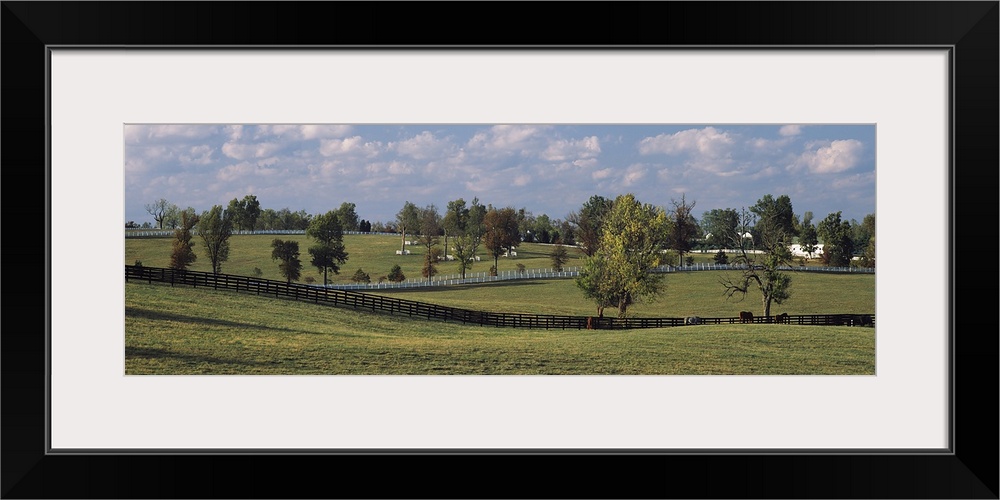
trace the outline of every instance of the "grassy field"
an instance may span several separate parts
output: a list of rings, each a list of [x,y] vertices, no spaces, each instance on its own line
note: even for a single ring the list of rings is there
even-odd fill
[[[127,283],[126,287],[125,324],[126,374],[745,374],[874,374],[874,329],[777,325],[725,325],[625,331],[557,331],[485,328],[389,316],[254,296],[151,284]],[[379,291],[385,295],[484,311],[584,315],[596,312],[570,279],[512,281],[480,285]],[[761,311],[759,294],[748,295],[745,301],[725,301],[719,281],[727,272],[699,271],[666,274],[666,292],[655,301],[632,306],[629,315],[653,317],[732,317],[742,310]],[[792,299],[772,307],[772,314],[875,313],[875,275],[863,274],[792,273]],[[356,235],[344,237],[350,260],[333,282],[346,283],[359,266],[376,279],[398,263],[409,277],[418,277],[424,248],[410,245],[412,256],[395,256],[400,240],[394,237]],[[276,264],[270,257],[272,235],[232,236],[229,262],[223,263],[223,273],[249,275],[259,266],[265,279],[281,279]],[[125,264],[141,260],[145,266],[168,267],[171,239],[126,239]],[[524,244],[515,259],[500,259],[501,272],[521,263],[528,269],[550,267],[548,245]],[[304,262],[311,241],[304,236],[281,236],[299,242]],[[484,253],[471,272],[488,271],[490,260]],[[211,271],[208,261],[201,255],[192,270]],[[323,279],[314,268],[304,267],[303,278]],[[582,253],[572,248],[570,266],[582,263]],[[455,263],[440,263],[441,274],[456,272]],[[695,254],[696,262],[711,262],[711,254]]]
[[[393,236],[346,235],[343,240],[349,256],[339,275],[329,275],[331,283],[351,283],[350,278],[359,267],[371,276],[373,282],[388,274],[393,265],[399,264],[406,278],[421,278],[421,270],[426,249],[421,246],[405,246],[412,254],[405,256],[396,255],[395,251],[400,250],[401,238]],[[281,280],[277,262],[271,259],[271,241],[276,238],[298,242],[303,269],[301,283],[310,277],[320,284],[323,278],[317,269],[309,265],[310,255],[307,249],[316,242],[303,235],[235,235],[230,238],[230,259],[222,264],[222,272],[228,274],[251,275],[255,266],[261,269],[263,278]],[[168,238],[125,238],[125,264],[131,265],[137,260],[150,267],[169,267],[172,240]],[[518,262],[528,269],[551,268],[551,262],[548,256],[552,246],[528,243],[517,248],[517,258],[500,258],[499,271],[514,271]],[[190,270],[211,272],[211,264],[196,237],[194,250],[198,258]],[[478,253],[481,259],[466,273],[477,273],[488,272],[493,260],[482,247]],[[459,274],[458,265],[454,262],[440,262],[437,267],[440,275]],[[567,266],[581,265],[583,253],[575,248],[568,248],[571,259]]]
[[[378,290],[371,292],[389,296],[470,309],[500,312],[529,312],[545,314],[594,315],[597,310],[582,294],[572,279],[540,279],[460,286]],[[759,291],[748,294],[744,300],[726,300],[719,279],[727,275],[735,276],[736,272],[716,271],[672,272],[665,275],[666,290],[656,301],[637,304],[629,309],[629,315],[652,317],[682,317],[695,315],[705,317],[737,317],[740,311],[749,310],[756,315],[762,311]],[[875,276],[870,274],[830,274],[801,272],[792,274],[791,298],[780,305],[772,304],[771,314],[821,314],[842,313],[875,314]]]
[[[125,315],[125,374],[383,374],[406,375],[435,374],[497,374],[520,375],[561,374],[591,375],[802,374],[875,374],[875,330],[867,328],[833,327],[806,327],[787,325],[707,325],[645,330],[609,331],[557,331],[484,328],[382,315],[250,295],[153,284],[127,283]]]
[[[405,247],[412,253],[407,256],[394,255],[400,248],[401,238],[397,236],[367,235],[347,235],[343,238],[349,258],[338,275],[329,275],[330,282],[347,284],[356,270],[360,268],[369,274],[373,281],[388,274],[393,265],[399,264],[407,278],[420,279],[425,248],[417,245]],[[310,266],[308,248],[316,242],[303,235],[235,235],[230,238],[230,259],[222,264],[222,273],[251,276],[255,267],[261,269],[263,278],[281,280],[276,261],[271,259],[271,241],[276,238],[298,242],[303,269],[301,282],[306,282],[307,277],[322,283],[322,274],[315,268]],[[125,240],[125,264],[132,265],[137,260],[150,267],[169,267],[172,238],[129,238]],[[516,250],[517,256],[513,258],[499,258],[500,272],[515,270],[518,263],[524,265],[526,269],[551,269],[550,253],[553,245],[525,243]],[[200,241],[196,236],[192,241],[197,259],[190,270],[211,272],[211,265]],[[478,255],[481,259],[466,273],[487,273],[493,261],[484,248],[480,248]],[[441,262],[437,265],[439,276],[460,274],[456,262]],[[580,248],[568,247],[570,260],[565,267],[582,265],[584,256]],[[695,263],[713,263],[714,253],[692,253]],[[814,259],[809,265],[819,265]],[[441,248],[444,241],[441,237]]]

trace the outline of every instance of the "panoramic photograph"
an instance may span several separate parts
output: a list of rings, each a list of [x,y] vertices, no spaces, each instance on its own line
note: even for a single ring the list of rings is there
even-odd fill
[[[125,124],[124,129],[124,374],[128,375],[876,375],[876,126],[872,124],[520,124]]]

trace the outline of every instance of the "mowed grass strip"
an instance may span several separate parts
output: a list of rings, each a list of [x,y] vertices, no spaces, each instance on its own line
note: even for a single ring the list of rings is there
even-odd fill
[[[589,375],[808,374],[871,375],[875,373],[875,330],[868,328],[832,327],[804,327],[789,325],[707,325],[646,330],[604,331],[502,329],[429,321],[243,294],[155,284],[125,283],[125,369],[127,375],[162,374],[424,375],[428,374]]]

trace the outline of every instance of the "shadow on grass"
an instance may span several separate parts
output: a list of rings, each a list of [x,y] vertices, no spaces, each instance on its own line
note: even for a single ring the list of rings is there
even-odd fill
[[[125,307],[125,317],[147,319],[157,321],[169,321],[189,323],[201,325],[258,330],[265,331],[278,331],[292,333],[318,333],[279,327],[265,326],[257,324],[248,323],[217,319],[194,316],[181,315],[177,314],[154,311],[132,307]]]
[[[206,364],[215,366],[226,365],[235,365],[247,367],[270,365],[270,363],[266,363],[237,359],[228,359],[199,354],[186,354],[168,351],[164,349],[126,346],[125,351],[125,359],[131,359],[139,358],[148,359],[154,359],[171,360],[181,362],[188,364]]]

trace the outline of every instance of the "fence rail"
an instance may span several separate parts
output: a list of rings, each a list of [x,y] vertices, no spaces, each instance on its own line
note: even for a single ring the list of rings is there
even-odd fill
[[[540,329],[631,329],[683,326],[691,322],[690,318],[622,318],[510,313],[497,313],[457,308],[373,294],[242,276],[139,266],[125,266],[125,281],[155,282],[232,291],[345,307],[366,311],[405,315],[418,318],[496,327]],[[802,325],[853,325],[874,326],[874,314],[824,314],[820,315],[788,315],[788,323]],[[732,324],[741,322],[740,318],[698,318],[697,324]],[[775,317],[755,317],[752,323],[769,323],[775,321]]]

